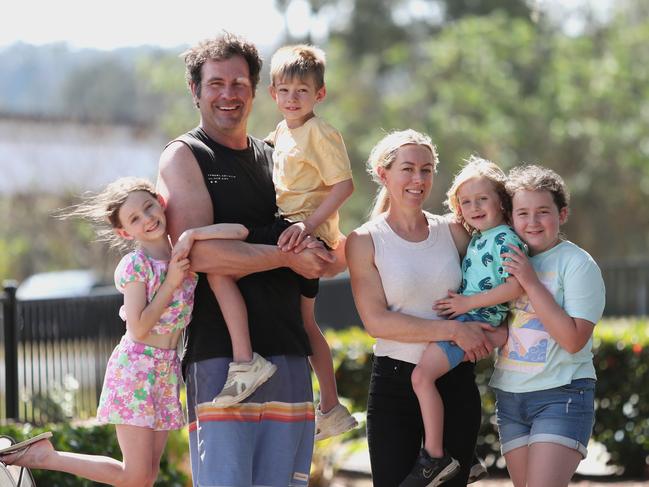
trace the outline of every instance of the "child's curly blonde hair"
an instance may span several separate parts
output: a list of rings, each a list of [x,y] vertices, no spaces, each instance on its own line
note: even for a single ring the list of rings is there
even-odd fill
[[[473,155],[465,162],[460,171],[455,176],[451,186],[446,194],[447,198],[445,204],[467,231],[471,233],[476,230],[467,223],[462,214],[459,201],[458,194],[459,189],[463,184],[472,179],[482,177],[488,179],[491,183],[500,200],[505,220],[509,222],[509,216],[511,212],[511,199],[506,189],[507,176],[499,166],[489,160]]]

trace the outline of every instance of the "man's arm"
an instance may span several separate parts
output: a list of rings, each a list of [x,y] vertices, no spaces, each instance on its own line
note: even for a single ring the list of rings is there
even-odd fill
[[[167,230],[174,244],[185,230],[209,225],[213,223],[213,210],[212,203],[197,162],[191,150],[183,142],[174,142],[163,151],[160,158],[157,185],[158,193],[166,200],[166,208]]]
[[[291,252],[282,252],[275,246],[249,244],[239,241],[210,240],[198,242],[193,246],[190,256],[193,271],[240,276],[281,267],[289,267],[299,274],[309,278],[322,276],[327,263],[332,261],[332,256],[323,248],[308,248],[298,254]],[[184,143],[178,142],[170,144],[163,152],[160,159],[157,187],[160,194],[166,201],[167,228],[173,242],[187,229],[213,224],[213,207],[198,164],[191,150]]]

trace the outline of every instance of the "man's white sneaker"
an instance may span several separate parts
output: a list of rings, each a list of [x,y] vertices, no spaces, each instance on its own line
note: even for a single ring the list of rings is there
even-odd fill
[[[277,369],[275,365],[256,353],[253,353],[253,359],[249,362],[242,363],[230,362],[229,367],[228,374],[222,391],[213,399],[213,403],[217,406],[222,407],[228,407],[238,403],[244,400],[252,394],[265,382],[274,374]]]
[[[358,424],[356,420],[343,405],[339,404],[326,413],[322,413],[319,405],[316,409],[315,428],[316,432],[314,440],[318,441],[344,433],[358,426]]]

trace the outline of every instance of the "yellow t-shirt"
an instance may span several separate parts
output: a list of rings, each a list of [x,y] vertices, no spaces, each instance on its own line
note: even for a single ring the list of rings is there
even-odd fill
[[[269,137],[274,143],[275,150],[273,156],[274,165],[273,174],[277,203],[281,216],[291,221],[303,221],[317,209],[327,195],[332,185],[352,178],[350,161],[341,135],[335,128],[317,117],[313,117],[298,128],[289,129],[284,121],[279,123],[275,131]],[[314,235],[323,240],[330,248],[336,248],[341,235],[338,225],[338,212],[332,215],[315,230]]]

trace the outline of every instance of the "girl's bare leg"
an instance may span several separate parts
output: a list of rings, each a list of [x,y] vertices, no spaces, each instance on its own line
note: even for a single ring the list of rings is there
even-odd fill
[[[116,425],[117,438],[123,455],[123,468],[121,474],[120,482],[114,485],[122,487],[151,486],[157,476],[157,469],[153,472],[152,469],[156,439],[159,433],[151,429],[128,425]]]
[[[556,443],[544,443],[540,442],[529,445],[529,459],[527,469],[527,487],[567,487],[577,468],[583,456],[576,450]]]
[[[125,425],[116,425],[117,435],[124,458],[123,462],[105,456],[55,451],[49,440],[43,440],[34,444],[23,454],[19,453],[3,457],[3,461],[30,468],[59,471],[64,472],[98,482],[119,487],[138,487],[150,485],[153,446],[155,433],[152,429]]]
[[[154,487],[153,486],[158,476],[160,470],[160,466],[161,458],[165,448],[169,432],[167,431],[154,431],[154,440],[152,456],[151,475],[151,479],[150,487]]]
[[[512,450],[505,454],[506,466],[514,487],[525,487],[527,482],[527,475],[529,446],[523,446]]]

